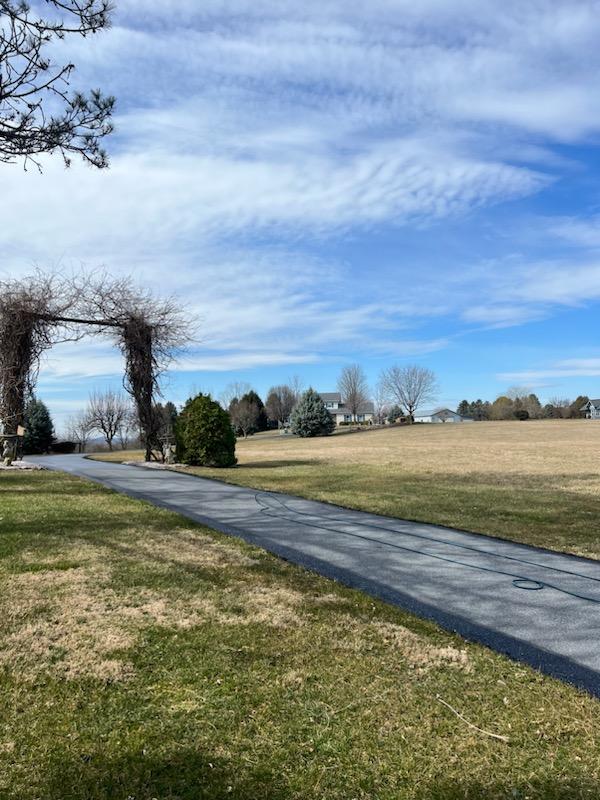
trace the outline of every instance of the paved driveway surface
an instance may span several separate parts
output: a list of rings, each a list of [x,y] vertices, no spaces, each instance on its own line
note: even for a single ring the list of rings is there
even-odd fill
[[[220,531],[240,537],[285,558],[439,623],[444,627],[496,649],[556,677],[572,682],[600,696],[600,562],[589,560],[450,529],[383,517],[289,496],[245,488],[171,472],[87,460],[79,456],[51,456],[40,460],[46,466],[92,479],[118,491],[173,510]]]

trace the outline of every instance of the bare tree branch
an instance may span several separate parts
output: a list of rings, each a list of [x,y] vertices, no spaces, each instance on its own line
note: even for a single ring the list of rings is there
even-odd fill
[[[111,3],[107,0],[46,0],[45,5],[54,16],[46,18],[34,13],[24,0],[0,0],[0,162],[11,163],[20,158],[40,166],[36,157],[46,153],[60,153],[66,166],[70,166],[72,154],[78,154],[86,162],[101,169],[108,165],[107,155],[99,142],[113,130],[111,120],[115,99],[104,95],[98,90],[92,90],[88,96],[70,90],[70,79],[75,66],[71,64],[57,64],[43,52],[51,50],[52,43],[69,35],[89,36],[107,28],[110,23]]]
[[[265,408],[269,419],[278,423],[278,427],[282,427],[289,419],[297,400],[295,393],[288,385],[278,385],[270,389],[266,401]]]
[[[112,390],[101,392],[96,391],[90,394],[86,415],[92,428],[102,433],[109,450],[113,451],[113,442],[128,420],[131,410],[130,404],[123,395],[117,393]]]
[[[66,430],[67,438],[77,444],[79,453],[84,453],[94,428],[89,416],[86,412],[83,411],[67,419]]]
[[[357,364],[354,364],[343,368],[338,380],[338,390],[342,396],[342,400],[351,413],[354,421],[356,421],[357,416],[362,410],[368,400],[368,386],[365,374],[361,366]]]
[[[410,365],[405,367],[393,366],[381,373],[380,379],[382,386],[392,400],[403,408],[409,418],[413,421],[415,412],[423,403],[435,401],[438,391],[438,386],[435,374],[431,370],[415,365]]]

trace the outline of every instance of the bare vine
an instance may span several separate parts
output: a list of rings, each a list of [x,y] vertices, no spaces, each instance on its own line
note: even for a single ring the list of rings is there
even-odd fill
[[[175,298],[162,299],[154,297],[150,291],[138,288],[130,278],[115,279],[105,273],[96,277],[82,293],[88,313],[104,321],[105,330],[123,354],[125,365],[124,386],[134,402],[144,443],[146,460],[151,460],[155,453],[162,453],[160,438],[161,420],[155,409],[156,399],[160,394],[160,379],[175,357],[188,345],[192,335],[192,320],[188,318]]]
[[[3,422],[5,433],[14,434],[18,426],[23,424],[25,405],[36,384],[40,359],[43,353],[57,343],[77,336],[74,330],[59,319],[73,306],[74,297],[69,284],[55,276],[45,276],[38,274],[21,280],[0,281],[0,418]]]
[[[3,423],[5,433],[14,433],[23,422],[25,404],[36,383],[41,355],[57,342],[81,337],[86,332],[108,335],[121,351],[125,360],[124,387],[133,399],[146,450],[146,459],[150,460],[155,452],[162,452],[160,437],[161,422],[155,410],[156,399],[160,394],[160,378],[176,356],[189,343],[192,333],[192,324],[174,298],[158,299],[151,292],[139,288],[128,278],[114,279],[105,274],[64,279],[38,274],[20,281],[0,281],[0,419]]]

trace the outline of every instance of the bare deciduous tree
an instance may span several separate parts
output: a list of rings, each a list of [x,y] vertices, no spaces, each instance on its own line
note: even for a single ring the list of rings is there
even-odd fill
[[[368,400],[368,388],[366,376],[361,366],[357,364],[354,364],[343,368],[338,379],[338,389],[342,397],[344,403],[352,415],[354,422]]]
[[[131,405],[123,395],[111,390],[103,392],[93,392],[90,396],[86,413],[92,428],[102,433],[109,450],[113,451],[113,441],[127,423],[131,413]]]
[[[294,375],[289,379],[287,384],[292,393],[294,397],[294,406],[297,404],[304,393],[305,389],[305,383],[300,376]]]
[[[278,426],[282,426],[287,422],[296,403],[296,397],[294,392],[288,385],[278,385],[270,389],[267,398],[265,408],[269,419],[277,422]]]
[[[561,418],[566,418],[569,416],[571,401],[569,398],[565,398],[557,396],[549,398],[548,404],[556,409],[557,414],[559,414]]]
[[[227,411],[234,400],[239,400],[246,394],[248,393],[253,389],[249,383],[241,381],[229,382],[219,396],[219,401],[222,407]]]
[[[389,396],[383,381],[380,378],[376,383],[373,395],[374,409],[374,415],[378,425],[384,424],[389,414],[390,409]]]
[[[129,412],[124,419],[123,423],[117,432],[117,438],[121,449],[126,450],[129,446],[131,441],[135,438],[139,428],[136,414],[133,408],[130,407]]]
[[[432,402],[437,397],[438,387],[436,376],[431,370],[415,365],[410,365],[405,367],[393,366],[381,372],[380,380],[382,385],[390,398],[403,408],[409,418],[413,421],[415,412],[424,402]]]
[[[111,6],[108,0],[45,0],[52,17],[45,18],[36,13],[22,0],[0,0],[0,161],[10,163],[21,157],[39,164],[35,157],[45,153],[59,152],[68,167],[71,154],[78,154],[88,163],[99,168],[107,167],[108,160],[99,142],[112,131],[111,117],[115,98],[104,96],[96,89],[87,96],[70,90],[69,84],[74,67],[72,63],[56,64],[52,56],[56,52],[55,41],[70,35],[86,37],[109,27]]]
[[[89,416],[85,411],[83,411],[67,419],[66,430],[66,434],[69,439],[77,444],[79,453],[84,453],[94,428]]]
[[[241,432],[244,438],[256,431],[258,426],[260,410],[256,403],[245,399],[238,401],[234,400],[231,404],[229,410],[232,425],[237,432]]]

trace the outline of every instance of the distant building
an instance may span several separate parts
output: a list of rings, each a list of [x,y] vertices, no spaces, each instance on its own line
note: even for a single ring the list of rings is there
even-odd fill
[[[372,422],[374,415],[374,404],[369,401],[365,402],[357,414],[355,418],[350,410],[345,406],[340,392],[326,393],[319,393],[327,409],[338,425],[344,422]]]
[[[473,422],[474,420],[469,417],[465,417],[449,409],[445,408],[432,411],[415,412],[414,417],[414,422],[419,423],[454,423]]]
[[[587,419],[600,419],[600,399],[594,399],[588,401],[585,405],[580,408],[580,411],[585,412]]]

